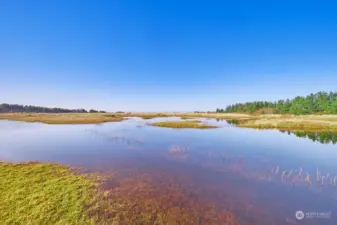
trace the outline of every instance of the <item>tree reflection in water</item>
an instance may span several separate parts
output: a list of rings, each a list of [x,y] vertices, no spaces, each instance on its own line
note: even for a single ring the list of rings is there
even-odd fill
[[[337,142],[337,132],[309,132],[301,131],[297,132],[285,131],[281,131],[282,133],[286,133],[289,135],[294,135],[297,137],[302,138],[306,138],[310,139],[315,142],[319,142],[322,144],[336,144]]]

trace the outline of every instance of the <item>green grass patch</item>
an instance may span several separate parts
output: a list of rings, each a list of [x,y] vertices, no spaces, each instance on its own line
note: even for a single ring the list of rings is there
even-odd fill
[[[181,120],[183,121],[169,121],[152,123],[152,126],[164,127],[171,128],[193,128],[202,129],[213,128],[217,128],[217,126],[210,125],[204,124],[199,120],[189,120],[185,121]]]
[[[94,178],[83,175],[77,175],[68,167],[55,164],[29,163],[12,164],[10,163],[0,162],[0,191],[1,195],[0,202],[0,216],[2,224],[15,224],[19,225],[38,224],[95,224],[94,217],[90,218],[88,215],[94,206],[96,192],[95,189],[97,185]]]

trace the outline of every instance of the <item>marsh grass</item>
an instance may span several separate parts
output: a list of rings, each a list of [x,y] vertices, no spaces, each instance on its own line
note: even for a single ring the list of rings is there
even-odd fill
[[[129,171],[127,177],[122,173],[105,174],[101,176],[92,174],[84,174],[68,167],[52,163],[22,163],[16,164],[0,162],[0,218],[1,224],[22,224],[26,225],[45,224],[54,224],[58,225],[71,224],[97,224],[101,225],[120,224],[164,225],[169,224],[220,224],[229,225],[240,224],[231,212],[215,210],[210,204],[199,199],[191,198],[185,192],[191,189],[182,190],[171,178],[164,178],[162,173]]]
[[[195,119],[196,117],[197,116],[192,117],[194,116],[180,116],[180,119],[184,120],[191,119]]]
[[[170,146],[168,153],[169,151],[169,154],[176,156],[182,160],[186,160],[188,156],[188,150],[187,146],[177,145],[171,145],[171,148]]]
[[[278,129],[292,131],[318,131],[316,132],[323,131],[337,131],[337,123],[326,123],[310,121],[295,120],[291,121],[284,121],[275,120],[271,121],[253,121],[255,122],[250,121],[246,123],[237,124],[239,125],[237,126],[250,128],[269,129]]]
[[[264,116],[248,119],[234,120],[230,122],[230,123],[240,127],[252,128],[263,129],[277,129],[287,131],[314,131],[318,132],[331,131],[337,131],[337,116],[325,116],[317,115],[303,116],[283,115],[267,115],[269,116]]]
[[[162,117],[179,117],[183,119],[212,118],[220,120],[232,121],[232,124],[241,127],[264,129],[276,129],[292,131],[337,131],[337,115],[293,115],[287,114],[283,115],[277,114],[253,115],[249,114],[227,113],[128,113],[120,112],[118,113],[38,113],[12,113],[0,114],[0,119],[14,120],[28,122],[40,122],[48,124],[95,124],[109,122],[119,122],[125,119],[124,117],[140,117],[144,119],[150,119]],[[183,123],[179,122],[168,122],[156,123],[162,127],[185,128],[214,128],[216,127],[194,123],[189,120]]]
[[[149,113],[151,112],[145,113],[146,112],[142,113],[120,113],[117,115],[121,116],[126,117],[139,117],[145,119],[150,119],[162,117],[179,117],[183,119],[207,118],[222,119],[226,120],[229,119],[247,119],[255,117],[253,116],[248,114],[230,113],[190,113],[178,112],[174,113],[170,112],[156,113]]]
[[[231,121],[235,125],[242,127],[262,129],[279,129],[293,131],[337,131],[337,115],[302,115],[280,114],[269,114],[255,115],[251,114],[229,113],[164,113],[160,114],[156,113],[144,113],[140,114],[135,114],[133,115],[148,119],[159,117],[179,117],[182,119],[209,118],[214,118],[214,119]]]
[[[10,114],[0,114],[0,119],[12,120],[26,122],[39,122],[49,124],[93,124],[109,122],[119,122],[125,119],[118,115],[106,113],[58,113],[60,114],[52,113],[12,113]]]
[[[125,115],[123,116],[134,117],[139,117],[143,119],[150,119],[164,117],[172,117],[177,115],[173,113],[128,113]]]
[[[170,128],[191,128],[204,129],[213,128],[217,128],[217,126],[209,125],[201,123],[201,121],[199,120],[191,120],[185,121],[181,120],[183,121],[169,121],[152,123],[151,125],[154,126]]]
[[[175,145],[171,145],[171,147],[169,149],[169,153],[174,154],[186,154],[187,152],[187,147],[185,146]]]
[[[0,217],[3,224],[90,224],[94,224],[94,218],[89,218],[88,215],[93,206],[94,201],[98,199],[95,196],[96,178],[77,174],[69,168],[55,164],[29,163],[12,164],[10,163],[0,162],[0,191],[1,195],[0,202]]]

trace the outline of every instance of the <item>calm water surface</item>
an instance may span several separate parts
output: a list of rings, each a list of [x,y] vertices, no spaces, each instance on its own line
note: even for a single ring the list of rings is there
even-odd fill
[[[203,119],[205,123],[218,125],[222,128],[201,130],[193,129],[176,129],[153,127],[148,124],[155,121],[174,120],[178,118],[159,118],[148,120],[137,118],[129,118],[128,120],[116,123],[107,123],[99,125],[49,125],[37,123],[26,123],[10,121],[0,121],[0,160],[11,161],[32,161],[55,162],[83,168],[89,171],[100,172],[125,170],[161,174],[158,179],[162,182],[171,178],[184,189],[189,197],[189,191],[196,193],[190,198],[203,198],[212,203],[215,207],[233,212],[240,219],[247,224],[337,224],[337,155],[336,134],[330,133],[318,134],[290,133],[273,130],[258,130],[233,127],[225,122],[211,119]],[[301,220],[296,219],[295,212],[301,210],[307,216]],[[310,213],[322,213],[324,218],[307,218]]]

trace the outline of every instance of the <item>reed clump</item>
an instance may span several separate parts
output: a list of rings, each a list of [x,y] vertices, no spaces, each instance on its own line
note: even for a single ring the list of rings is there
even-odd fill
[[[169,149],[169,153],[172,154],[178,154],[176,155],[183,154],[187,154],[188,150],[187,152],[187,147],[185,146],[176,145],[172,145]]]

